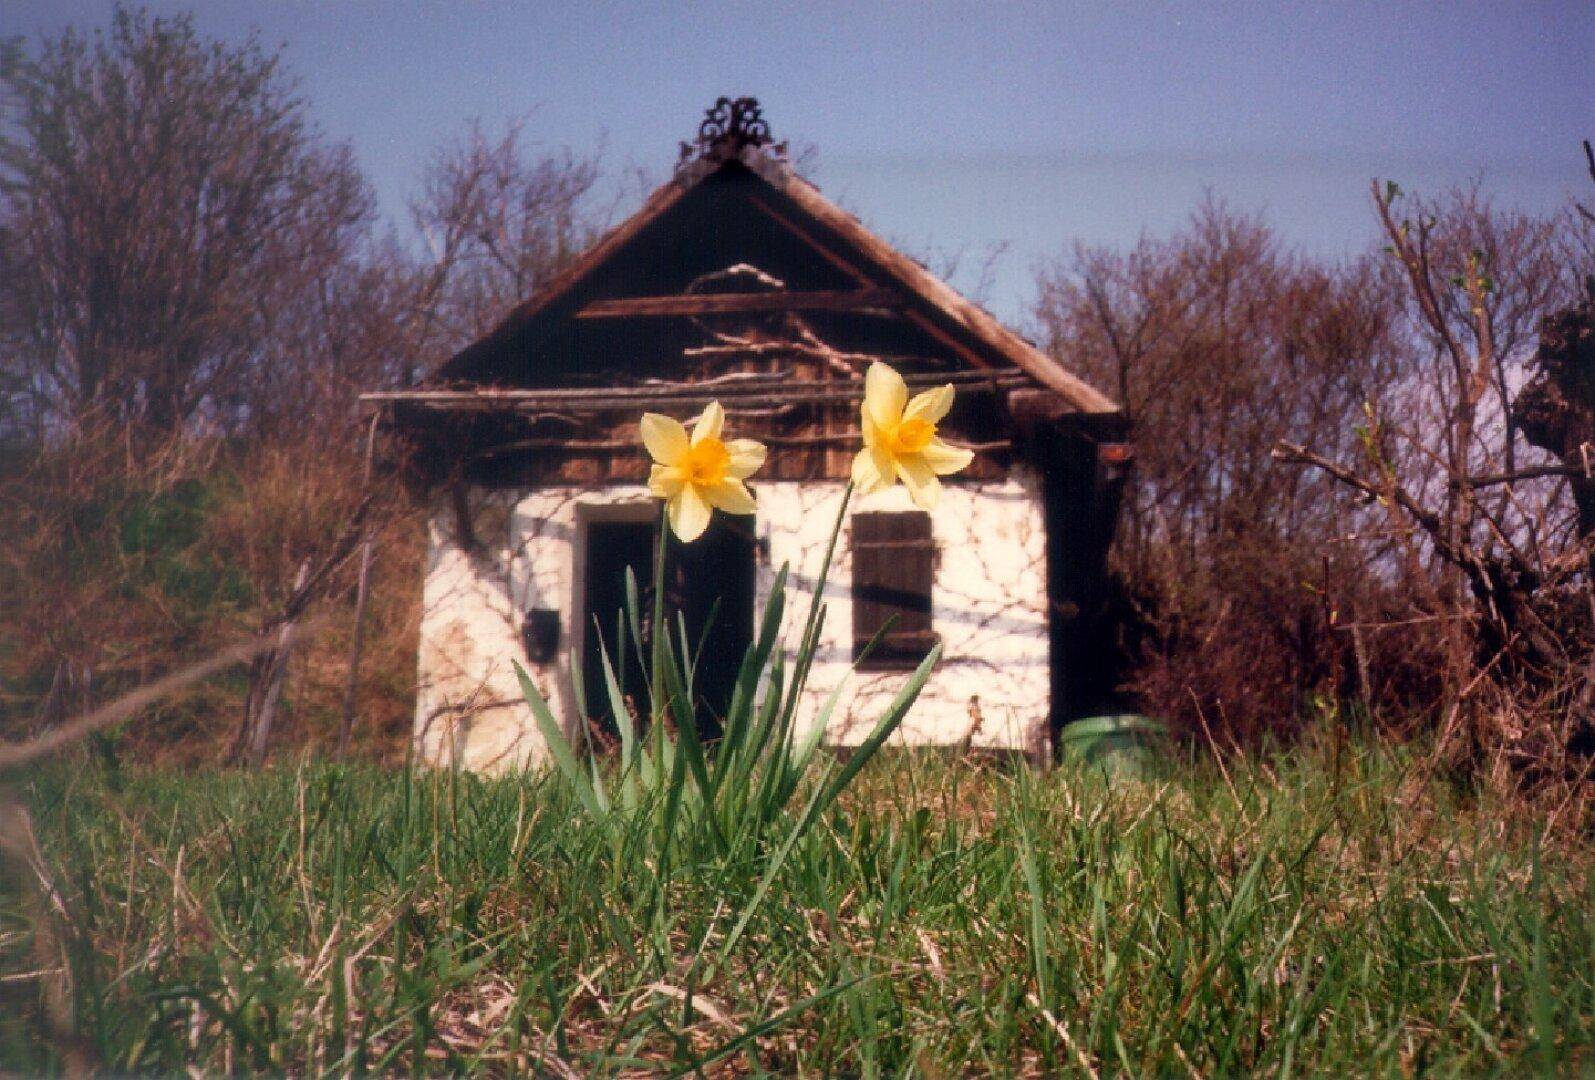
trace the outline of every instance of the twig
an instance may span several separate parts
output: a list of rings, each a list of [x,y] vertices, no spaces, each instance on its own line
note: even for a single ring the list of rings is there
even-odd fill
[[[274,647],[274,643],[268,635],[223,650],[205,660],[155,680],[101,707],[28,740],[0,745],[0,770],[16,768],[31,763],[96,731],[125,720],[158,701],[231,666],[248,660]]]
[[[1586,139],[1581,142],[1586,157],[1587,167],[1592,180],[1595,180],[1595,152],[1592,148],[1590,140]],[[1586,208],[1580,203],[1575,202],[1575,206],[1586,221],[1595,224],[1595,214]]]
[[[1463,478],[1452,478],[1447,485],[1454,489],[1466,486],[1477,488],[1550,477],[1588,477],[1587,470],[1578,467],[1560,464],[1529,467],[1512,472],[1503,472]]]

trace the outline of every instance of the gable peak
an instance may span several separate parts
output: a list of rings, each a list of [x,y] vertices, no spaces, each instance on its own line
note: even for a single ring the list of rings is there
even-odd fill
[[[694,140],[681,142],[677,171],[685,170],[701,163],[716,165],[735,159],[746,161],[753,156],[785,162],[788,143],[774,141],[758,100],[750,96],[733,98],[721,96],[706,110]]]

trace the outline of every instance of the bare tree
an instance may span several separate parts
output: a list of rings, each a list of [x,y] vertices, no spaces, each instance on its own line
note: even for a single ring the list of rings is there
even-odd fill
[[[108,31],[86,37],[73,30],[5,55],[0,82],[12,107],[0,146],[0,344],[8,384],[23,387],[42,423],[78,422],[91,414],[171,432],[208,407],[223,424],[249,412],[238,390],[261,355],[279,312],[292,308],[366,234],[371,197],[346,147],[323,144],[277,55],[252,38],[237,47],[200,39],[188,15],[164,18],[119,8]]]
[[[1588,564],[1559,474],[1564,464],[1522,466],[1525,419],[1532,434],[1537,420],[1519,409],[1518,391],[1529,377],[1542,318],[1576,296],[1576,276],[1561,258],[1560,232],[1573,220],[1570,214],[1540,218],[1497,211],[1471,187],[1434,200],[1407,199],[1395,184],[1374,184],[1373,202],[1387,241],[1387,288],[1402,299],[1405,330],[1415,362],[1408,378],[1369,404],[1365,438],[1354,454],[1327,452],[1309,439],[1282,440],[1274,453],[1283,462],[1308,465],[1383,508],[1392,529],[1409,528],[1415,536],[1406,586],[1448,629],[1443,689],[1446,731],[1468,731],[1466,754],[1476,758],[1497,736],[1462,721],[1467,698],[1485,684],[1516,688],[1519,695],[1541,689],[1564,703],[1583,635],[1568,619],[1568,588]]]
[[[596,237],[590,202],[598,175],[597,162],[568,152],[533,156],[526,151],[524,122],[511,122],[500,136],[492,138],[476,120],[459,140],[436,151],[428,167],[418,196],[411,203],[411,219],[423,250],[415,257],[407,324],[412,357],[441,359],[487,331],[516,304],[525,299]]]
[[[1182,231],[1165,240],[1144,239],[1127,253],[1082,247],[1044,274],[1037,313],[1047,346],[1067,363],[1122,398],[1135,424],[1137,472],[1112,560],[1138,609],[1143,636],[1133,685],[1146,707],[1194,721],[1193,709],[1242,729],[1289,724],[1307,695],[1361,664],[1341,663],[1342,640],[1330,630],[1362,602],[1364,576],[1348,569],[1360,554],[1332,540],[1364,515],[1356,500],[1322,479],[1272,469],[1267,452],[1277,438],[1303,430],[1340,449],[1353,446],[1363,402],[1400,376],[1402,358],[1391,342],[1392,306],[1370,283],[1368,262],[1323,268],[1284,250],[1265,224],[1209,198]]]

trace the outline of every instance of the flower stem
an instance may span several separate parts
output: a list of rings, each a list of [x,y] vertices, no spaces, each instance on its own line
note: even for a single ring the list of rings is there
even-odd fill
[[[818,644],[816,640],[823,606],[823,594],[848,505],[855,488],[854,482],[850,479],[845,487],[818,576],[812,588],[808,614],[782,716],[782,731],[790,731]]]
[[[662,727],[665,711],[665,690],[663,682],[663,670],[666,627],[665,622],[665,591],[664,586],[667,544],[670,533],[666,509],[662,504],[657,531],[658,538],[653,581],[653,606],[650,647],[649,692],[654,724]]]
[[[804,639],[805,643],[814,631],[822,604],[823,591],[833,559],[840,532],[851,497],[855,489],[855,483],[850,479],[845,486],[837,516],[831,532],[819,574],[811,594],[810,605],[805,627]]]

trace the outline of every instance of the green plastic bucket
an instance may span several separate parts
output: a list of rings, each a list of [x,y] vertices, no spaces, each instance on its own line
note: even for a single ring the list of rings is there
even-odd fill
[[[1135,714],[1115,714],[1081,719],[1065,725],[1060,732],[1059,743],[1062,756],[1079,763],[1100,768],[1112,775],[1143,776],[1157,764],[1161,746],[1169,736],[1167,726],[1154,718]]]

